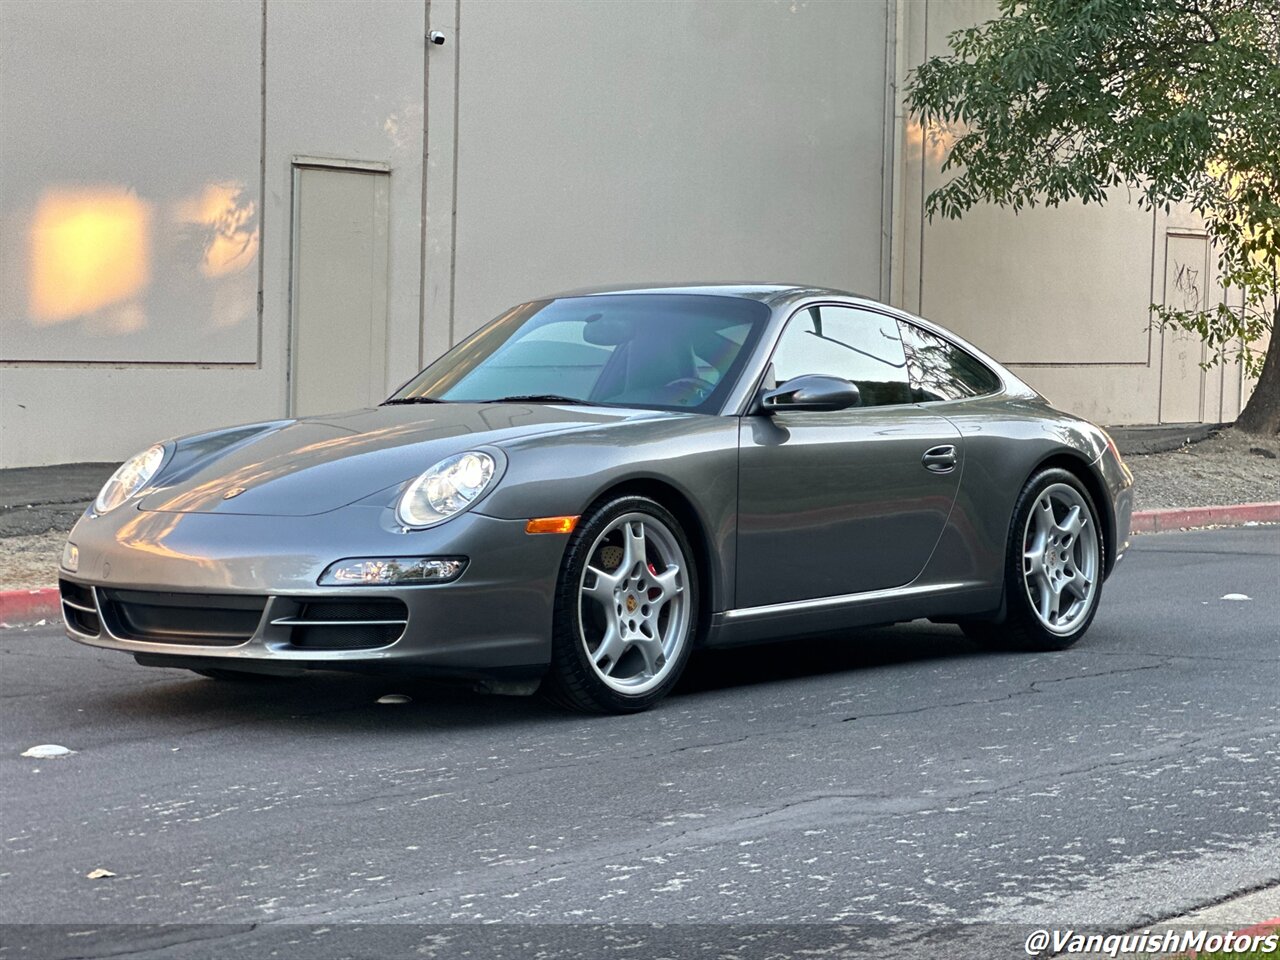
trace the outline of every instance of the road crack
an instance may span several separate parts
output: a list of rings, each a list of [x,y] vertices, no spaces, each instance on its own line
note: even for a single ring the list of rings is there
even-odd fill
[[[1042,686],[1085,679],[1093,679],[1159,669],[1167,664],[1163,661],[1158,663],[1135,667],[1042,680],[1033,681],[1024,689],[1017,690],[997,697],[966,700],[937,704],[931,704],[916,708],[875,713],[866,713],[842,718],[840,722],[850,722],[868,719],[903,716],[928,712],[933,710],[1004,702],[1021,697],[1039,693]]]

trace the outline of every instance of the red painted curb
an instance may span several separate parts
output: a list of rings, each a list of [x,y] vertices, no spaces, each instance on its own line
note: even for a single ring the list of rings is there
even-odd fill
[[[1280,522],[1280,502],[1261,502],[1244,504],[1165,509],[1133,512],[1131,533],[1150,533],[1216,525],[1237,525],[1249,522]]]
[[[1236,932],[1242,935],[1250,935],[1265,934],[1274,929],[1280,929],[1280,917],[1276,917]]]
[[[0,623],[16,623],[27,622],[61,615],[59,592],[56,586],[36,589],[0,591]]]
[[[1240,937],[1265,936],[1274,931],[1280,932],[1280,918],[1274,918],[1240,930],[1233,931],[1235,936]],[[1200,955],[1197,951],[1193,950],[1187,953],[1164,956],[1163,960],[1196,960]],[[1221,951],[1215,951],[1212,956],[1219,956]]]

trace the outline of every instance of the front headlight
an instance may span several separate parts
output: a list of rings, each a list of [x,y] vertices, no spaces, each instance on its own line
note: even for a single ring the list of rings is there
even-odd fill
[[[397,518],[402,525],[413,528],[421,528],[439,523],[468,508],[492,482],[497,471],[494,458],[486,452],[471,451],[441,460],[409,484],[401,496],[396,509]]]
[[[94,510],[99,515],[105,514],[121,505],[143,488],[156,474],[165,459],[165,448],[160,445],[155,445],[124,462],[115,472],[102,488],[93,504]]]

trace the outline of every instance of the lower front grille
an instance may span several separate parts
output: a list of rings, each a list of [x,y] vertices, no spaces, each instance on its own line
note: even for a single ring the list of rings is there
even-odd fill
[[[290,627],[289,645],[298,649],[334,651],[368,649],[386,646],[397,641],[407,627],[407,606],[398,599],[369,598],[354,600],[328,600],[303,602],[295,616],[273,621],[273,625]]]
[[[110,632],[123,639],[179,644],[233,646],[246,642],[256,633],[268,598],[260,596],[180,593],[122,590],[99,588],[100,610]]]
[[[60,579],[59,584],[64,621],[68,626],[79,633],[93,637],[99,636],[101,632],[101,623],[92,588]]]

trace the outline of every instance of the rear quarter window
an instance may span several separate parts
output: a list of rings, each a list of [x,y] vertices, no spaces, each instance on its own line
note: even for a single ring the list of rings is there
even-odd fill
[[[971,354],[943,338],[904,321],[898,321],[906,356],[913,401],[919,403],[963,399],[991,394],[1001,389],[1001,381],[997,374]]]

